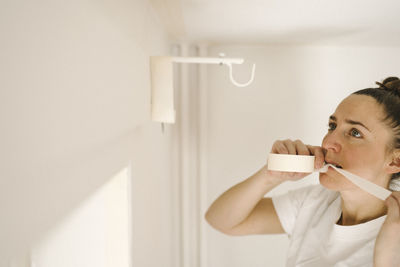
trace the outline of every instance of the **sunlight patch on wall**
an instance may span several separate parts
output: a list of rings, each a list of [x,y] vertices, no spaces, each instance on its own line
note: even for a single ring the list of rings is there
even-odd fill
[[[99,267],[112,267],[116,266],[125,267],[131,267],[131,229],[130,207],[131,209],[130,182],[131,173],[130,167],[126,167],[119,172],[92,195],[88,198],[59,224],[54,228],[39,242],[33,247],[31,255],[31,266],[50,267],[65,267],[69,266],[80,267],[94,266]]]

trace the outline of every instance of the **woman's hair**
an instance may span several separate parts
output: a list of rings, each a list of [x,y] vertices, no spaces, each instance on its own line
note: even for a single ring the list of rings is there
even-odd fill
[[[384,79],[382,83],[378,82],[375,83],[380,86],[377,88],[368,88],[357,91],[352,94],[359,95],[365,95],[373,97],[383,108],[385,113],[385,117],[383,118],[383,122],[387,124],[393,131],[394,137],[391,144],[388,146],[393,149],[400,149],[400,79],[396,77],[389,77]],[[392,175],[390,184],[390,188],[396,191],[400,191],[400,172]]]

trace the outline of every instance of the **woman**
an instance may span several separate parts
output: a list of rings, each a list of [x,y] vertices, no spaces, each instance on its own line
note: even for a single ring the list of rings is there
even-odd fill
[[[223,193],[210,207],[206,214],[206,220],[215,228],[226,234],[235,235],[288,233],[290,241],[287,262],[287,266],[368,266],[383,267],[400,266],[400,194],[396,191],[385,201],[380,200],[357,187],[343,176],[330,167],[327,172],[319,175],[320,185],[314,185],[290,192],[284,195],[271,198],[264,198],[265,194],[283,182],[299,180],[309,174],[271,171],[265,165],[252,176]],[[400,79],[390,76],[381,83],[377,83],[380,87],[359,90],[343,100],[329,119],[329,129],[320,146],[305,145],[299,140],[293,140],[275,141],[270,152],[284,154],[315,155],[315,169],[321,168],[325,161],[347,170],[383,187],[399,190],[400,162]]]

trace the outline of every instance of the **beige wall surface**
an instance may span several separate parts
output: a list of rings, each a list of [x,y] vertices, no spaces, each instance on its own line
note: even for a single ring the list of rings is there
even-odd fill
[[[62,1],[58,0],[2,0],[0,12],[0,266],[29,266],[32,259],[39,267],[62,266],[54,261],[69,257],[63,264],[76,260],[74,266],[98,266],[108,261],[95,255],[107,245],[97,234],[108,228],[103,221],[96,221],[96,217],[104,213],[102,202],[107,198],[105,211],[110,212],[110,196],[119,190],[103,193],[103,189],[120,171],[129,169],[127,181],[129,196],[119,196],[121,205],[127,205],[131,216],[129,257],[133,266],[177,266],[179,226],[179,218],[174,218],[177,195],[173,196],[173,172],[174,142],[176,126],[166,127],[163,134],[159,124],[150,121],[150,89],[149,56],[171,54],[165,23],[161,22],[147,0]],[[356,89],[368,87],[390,75],[397,75],[400,48],[390,47],[255,46],[214,45],[209,47],[209,57],[223,52],[229,57],[243,57],[246,63],[234,67],[234,78],[242,83],[249,78],[251,63],[256,62],[257,68],[254,83],[247,88],[237,88],[231,84],[225,67],[208,65],[206,134],[207,140],[207,199],[208,205],[225,190],[253,173],[264,164],[273,141],[277,139],[300,139],[307,143],[318,145],[327,129],[328,118],[340,100]],[[208,227],[206,233],[207,267],[284,266],[287,239],[284,235],[267,236],[228,237]],[[301,182],[281,185],[269,195],[278,194],[297,187],[318,182],[315,174]],[[71,248],[73,244],[65,244],[65,239],[80,245],[65,254],[62,249]]]
[[[257,65],[256,75],[253,84],[245,88],[238,88],[231,84],[225,67],[213,66],[208,67],[208,148],[207,162],[208,168],[207,191],[209,204],[224,191],[252,174],[265,164],[267,156],[274,141],[278,139],[299,139],[308,144],[320,145],[323,137],[327,130],[328,118],[341,100],[355,90],[375,86],[375,81],[382,81],[385,77],[393,75],[399,76],[400,48],[392,47],[373,47],[273,46],[244,46],[222,45],[210,47],[209,56],[214,56],[223,51],[227,57],[242,57],[246,60],[243,65],[234,66],[234,77],[240,82],[246,81],[250,76],[251,65],[254,61]],[[209,227],[207,231],[207,241],[208,267],[228,266],[232,267],[253,266],[284,266],[288,241],[284,235],[235,237],[225,236]],[[317,176],[315,173],[301,182],[284,184],[270,192],[270,195],[282,193],[290,189],[318,182]]]
[[[110,0],[100,1],[78,0],[65,1],[41,0],[37,1],[19,0],[2,0],[0,11],[0,213],[0,266],[21,262],[25,256],[29,258],[29,248],[63,222],[65,218],[98,189],[117,173],[131,164],[132,168],[132,202],[130,206],[132,214],[132,261],[135,266],[171,266],[171,227],[169,182],[170,174],[170,145],[171,133],[169,129],[162,133],[160,125],[150,121],[150,91],[149,56],[169,53],[169,37],[147,0]],[[91,262],[88,255],[80,254],[83,262]],[[82,236],[78,243],[89,237]]]

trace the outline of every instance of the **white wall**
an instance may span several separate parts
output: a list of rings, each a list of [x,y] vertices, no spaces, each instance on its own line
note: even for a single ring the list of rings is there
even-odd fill
[[[273,142],[277,139],[300,139],[309,144],[320,145],[327,128],[328,118],[341,100],[355,90],[375,86],[375,81],[380,81],[390,75],[399,76],[400,48],[392,47],[347,47],[233,46],[222,45],[210,47],[209,56],[215,56],[224,51],[228,57],[243,57],[246,64],[234,66],[234,76],[242,83],[250,77],[251,63],[257,63],[256,77],[253,84],[245,88],[237,88],[231,84],[225,67],[209,66],[208,117],[208,176],[207,187],[209,204],[225,190],[254,173],[264,164]],[[209,227],[207,233],[208,267],[228,266],[232,267],[253,266],[284,266],[288,241],[284,235],[235,237],[225,236]],[[270,195],[277,194],[299,186],[317,182],[317,176],[313,175],[302,182],[282,185]]]
[[[0,200],[0,266],[7,266],[10,259],[18,261],[28,254],[30,247],[64,222],[65,218],[119,171],[132,162],[132,200],[131,207],[133,219],[132,232],[133,248],[131,256],[134,266],[172,266],[170,200],[169,182],[170,176],[170,128],[162,135],[160,125],[150,121],[150,100],[149,55],[169,54],[169,39],[157,17],[146,0],[110,0],[100,1],[78,0],[65,1],[43,0],[36,1],[20,0],[2,0],[0,11]]]
[[[52,250],[46,250],[41,242],[62,228],[72,215],[85,210],[87,201],[117,173],[132,163],[131,191],[132,235],[132,262],[134,266],[174,266],[174,242],[177,218],[172,218],[171,147],[172,127],[167,127],[162,135],[160,125],[150,121],[149,55],[169,54],[169,39],[157,17],[146,0],[90,1],[86,0],[54,1],[2,0],[0,12],[0,266],[7,266],[10,259],[22,262],[31,249],[40,244],[43,252],[35,255],[44,267],[48,251],[56,259],[68,254],[54,250],[54,243],[48,242]],[[254,84],[246,88],[237,88],[230,84],[225,67],[209,66],[208,117],[208,204],[229,187],[254,173],[265,161],[268,152],[275,139],[299,138],[310,144],[319,144],[326,130],[327,119],[341,99],[355,89],[371,86],[375,81],[396,73],[400,56],[400,48],[305,47],[213,46],[210,50],[210,57],[222,52],[233,57],[245,57],[246,65],[233,67],[238,81],[248,79],[251,61],[258,63]],[[209,228],[207,232],[208,266],[282,266],[285,260],[286,237],[280,236],[227,237]],[[103,248],[104,243],[100,243],[90,253],[69,255],[81,262],[95,262],[91,255]],[[83,232],[88,224],[73,226],[74,234]],[[287,184],[272,193],[279,193],[300,184]],[[315,175],[303,183],[316,182]],[[90,216],[94,209],[81,217]],[[57,241],[61,249],[62,241]]]

